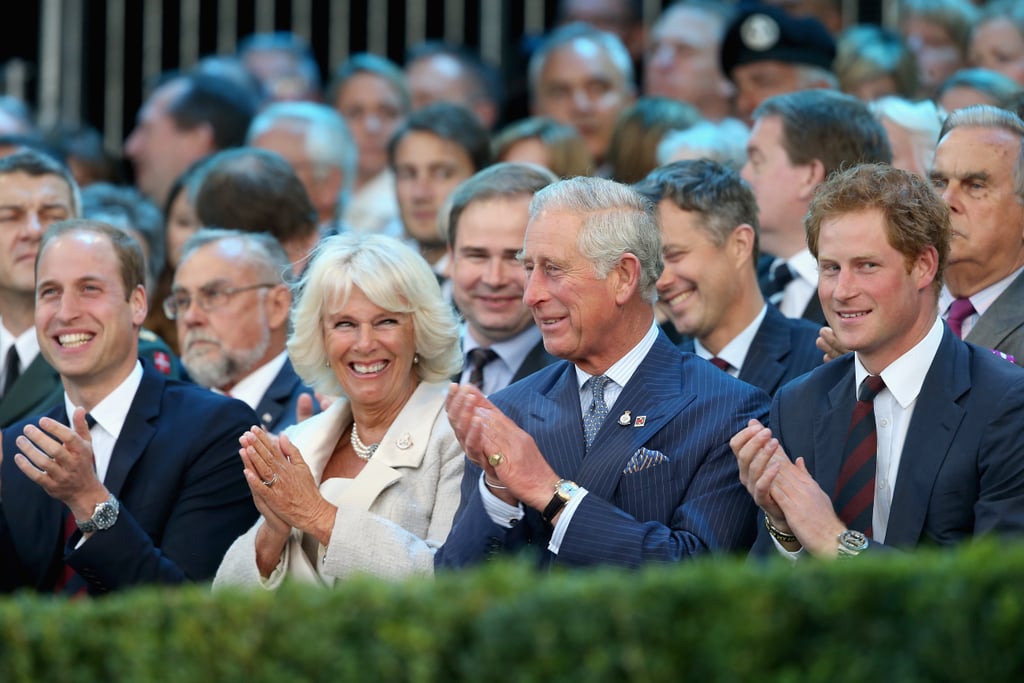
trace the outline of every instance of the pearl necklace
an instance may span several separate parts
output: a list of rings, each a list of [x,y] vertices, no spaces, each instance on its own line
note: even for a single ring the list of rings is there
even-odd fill
[[[362,442],[358,434],[358,430],[356,425],[353,421],[350,439],[351,444],[358,458],[365,460],[370,460],[380,444],[378,443],[372,444],[368,446]]]

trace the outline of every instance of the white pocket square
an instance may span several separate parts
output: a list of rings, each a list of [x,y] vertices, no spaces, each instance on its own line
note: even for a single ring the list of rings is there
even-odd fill
[[[646,469],[659,465],[669,460],[667,456],[661,452],[641,447],[631,457],[622,473],[625,474],[634,474]]]

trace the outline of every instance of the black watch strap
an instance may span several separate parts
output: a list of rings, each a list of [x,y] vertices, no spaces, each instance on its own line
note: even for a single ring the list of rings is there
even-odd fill
[[[541,514],[544,521],[549,525],[553,526],[553,519],[565,506],[567,504],[568,500],[558,493],[556,492]]]

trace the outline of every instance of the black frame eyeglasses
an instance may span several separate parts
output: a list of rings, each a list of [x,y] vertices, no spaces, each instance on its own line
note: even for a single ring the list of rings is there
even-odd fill
[[[201,310],[208,313],[227,304],[231,297],[239,293],[255,289],[276,287],[279,283],[261,283],[245,286],[225,288],[204,286],[200,287],[195,297],[195,301]],[[176,320],[180,313],[188,310],[192,303],[193,297],[190,293],[184,290],[180,290],[171,293],[162,303],[164,313],[169,320]]]

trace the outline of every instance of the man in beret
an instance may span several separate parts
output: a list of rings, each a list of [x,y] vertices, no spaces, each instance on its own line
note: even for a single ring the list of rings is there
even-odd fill
[[[723,72],[732,80],[736,90],[736,114],[749,123],[753,112],[761,102],[772,96],[812,88],[837,88],[837,80],[831,70],[835,52],[834,40],[822,24],[812,17],[794,18],[779,8],[755,4],[742,7],[727,30],[722,44],[721,59]]]

